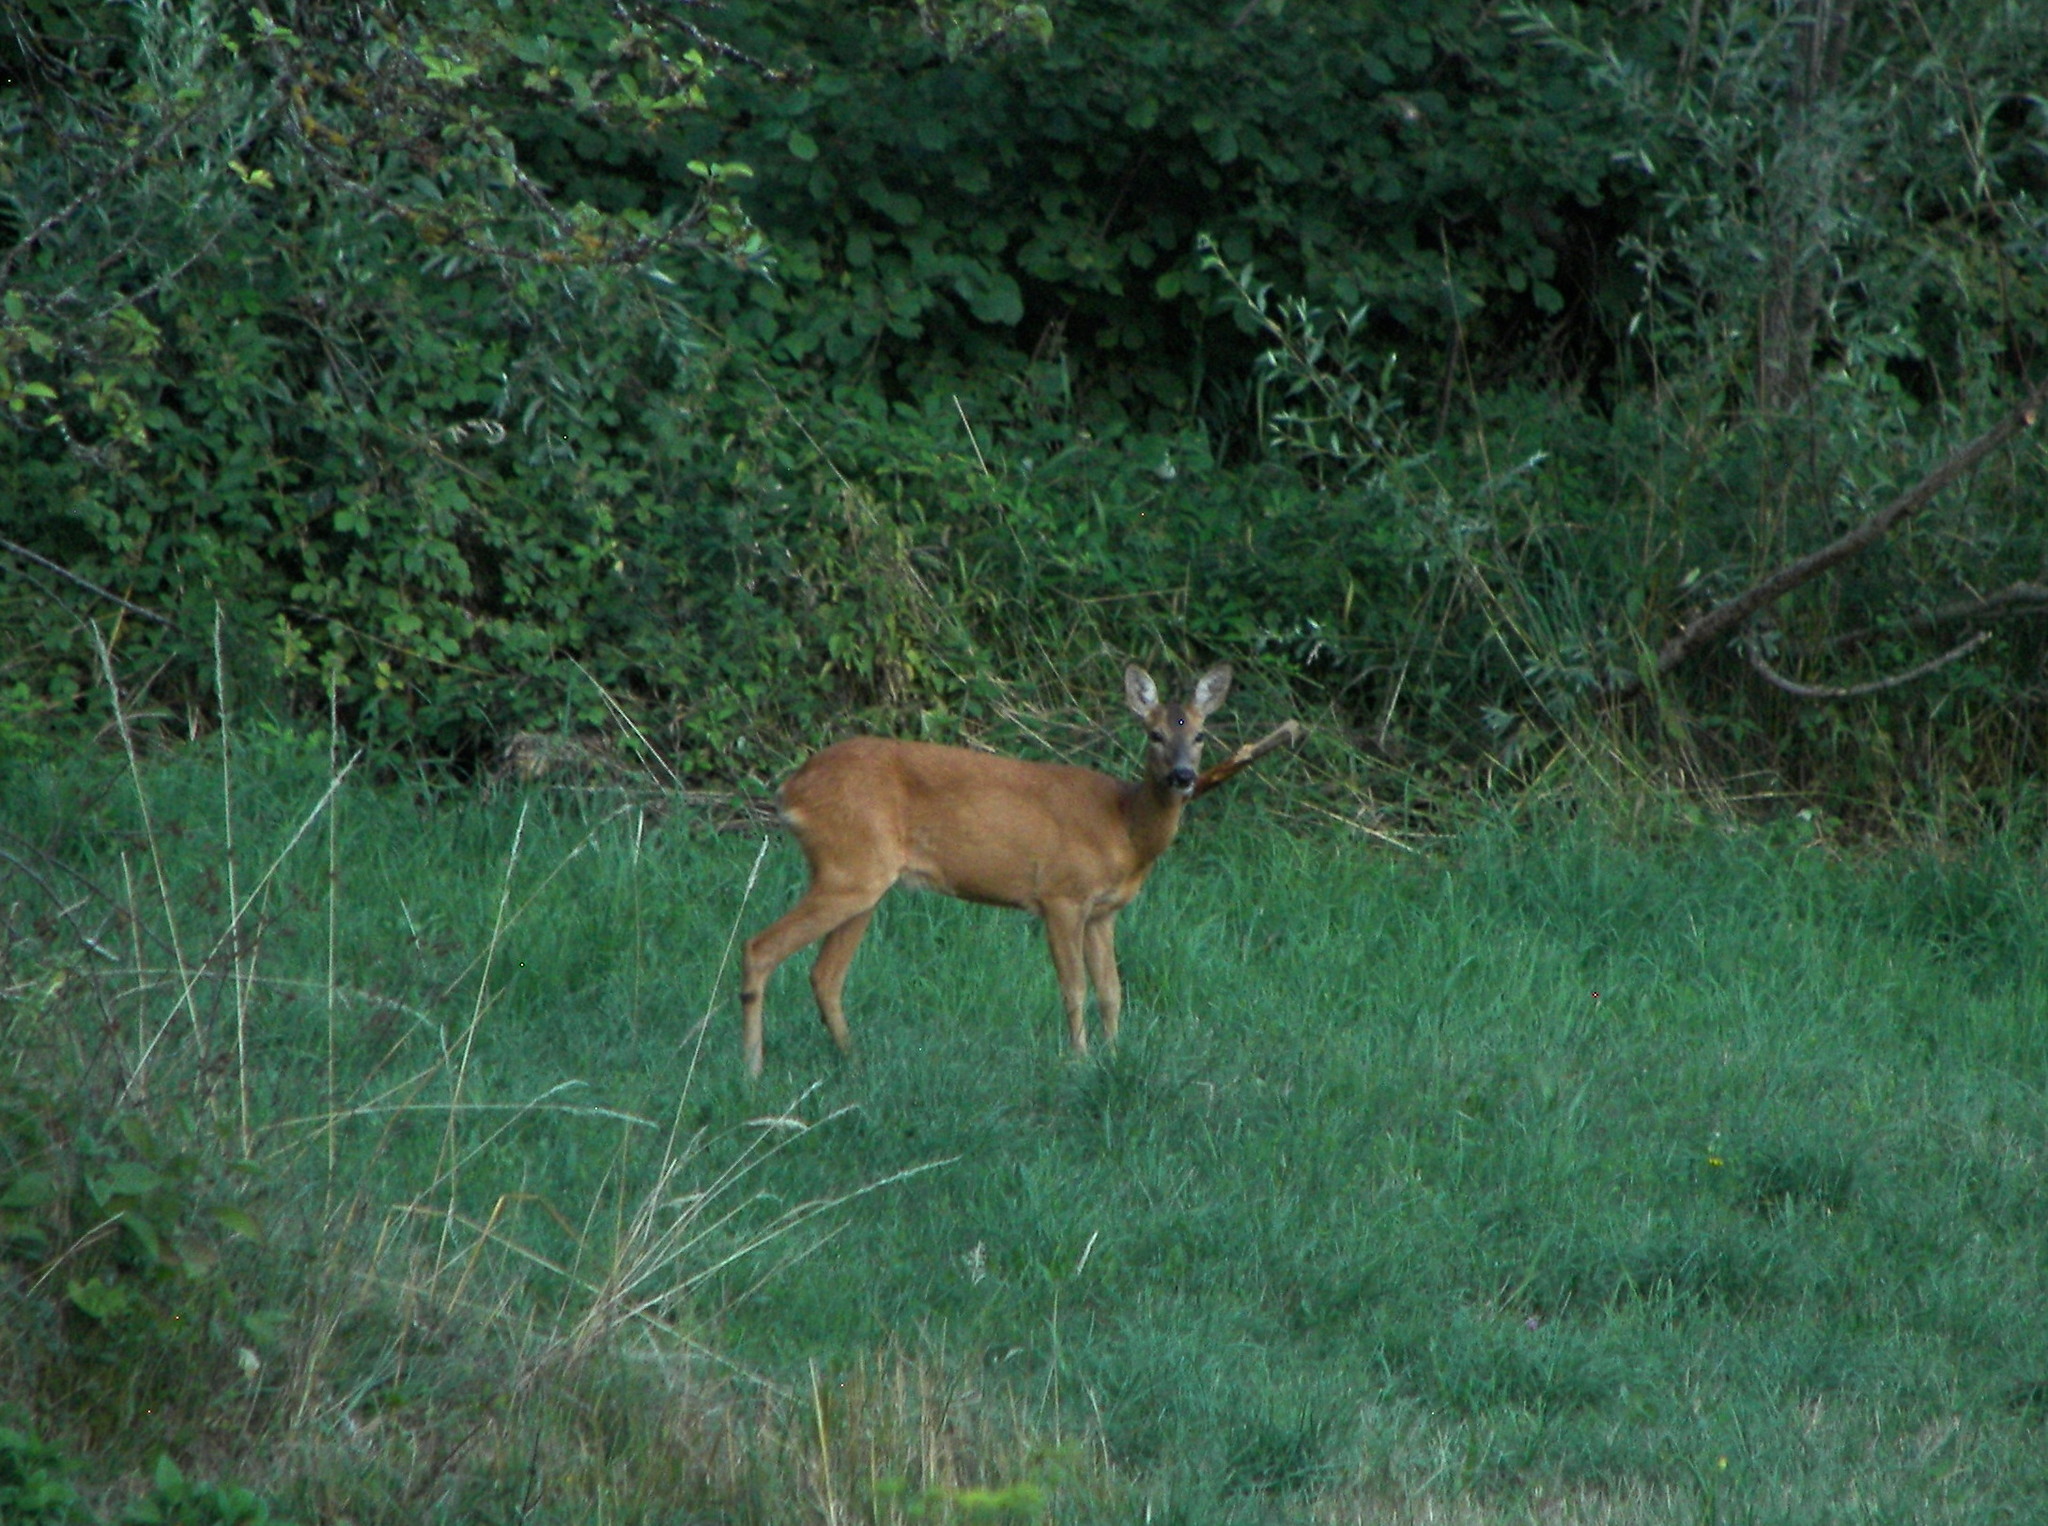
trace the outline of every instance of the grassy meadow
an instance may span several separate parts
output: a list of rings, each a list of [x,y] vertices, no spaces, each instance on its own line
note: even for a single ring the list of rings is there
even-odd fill
[[[1988,1522],[2026,1520],[2048,1494],[2048,912],[2037,851],[2010,840],[1959,852],[1833,845],[1800,820],[1758,829],[1525,814],[1414,851],[1281,815],[1261,777],[1202,802],[1120,929],[1129,1009],[1116,1054],[1070,1061],[1039,927],[1029,917],[900,892],[884,902],[847,985],[858,1063],[842,1065],[815,1019],[799,956],[770,988],[765,1078],[749,1084],[738,1058],[735,944],[795,898],[803,870],[793,844],[697,809],[570,792],[454,799],[348,778],[331,794],[326,748],[274,737],[223,774],[217,754],[5,764],[0,784],[0,1336],[0,1502],[13,1466],[107,1518],[149,1492],[158,1455],[294,1521]]]

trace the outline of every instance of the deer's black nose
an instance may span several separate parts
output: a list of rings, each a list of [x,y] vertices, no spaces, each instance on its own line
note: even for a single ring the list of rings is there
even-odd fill
[[[1174,768],[1167,777],[1174,790],[1185,792],[1192,789],[1196,781],[1195,771],[1189,766],[1181,765]]]

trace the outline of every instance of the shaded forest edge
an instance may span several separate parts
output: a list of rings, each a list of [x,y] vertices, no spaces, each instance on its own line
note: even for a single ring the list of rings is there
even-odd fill
[[[0,44],[0,745],[31,751],[97,726],[112,688],[174,735],[212,727],[224,674],[234,707],[458,773],[481,771],[516,737],[594,738],[662,782],[758,788],[816,743],[854,728],[1099,757],[1121,663],[1239,665],[1244,735],[1294,713],[1314,725],[1306,788],[1340,814],[1425,823],[1472,789],[1672,784],[1728,802],[1812,806],[1851,821],[1965,829],[2025,816],[2044,760],[2043,358],[2048,19],[1992,3],[1635,7],[1063,4],[632,6],[121,8],[28,0]]]

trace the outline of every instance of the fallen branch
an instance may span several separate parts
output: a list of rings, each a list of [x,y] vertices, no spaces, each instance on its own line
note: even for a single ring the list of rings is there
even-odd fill
[[[1196,781],[1191,797],[1198,797],[1228,780],[1261,757],[1279,747],[1297,745],[1307,734],[1306,729],[1300,722],[1291,719],[1262,738],[1239,748],[1228,758],[1203,771]]]
[[[1873,544],[2037,420],[2048,399],[2048,378],[2044,378],[1997,424],[1954,453],[1880,511],[1821,548],[1783,566],[1736,595],[1697,616],[1659,649],[1652,668],[1657,676],[1665,675],[1717,640],[1732,633],[1759,611]],[[1632,697],[1646,686],[1639,674],[1615,689],[1616,697]]]
[[[1938,656],[1909,669],[1885,678],[1848,686],[1810,686],[1787,678],[1770,667],[1754,643],[1744,642],[1744,649],[1752,668],[1770,684],[1795,698],[1810,701],[1839,701],[1863,696],[1903,686],[1967,655],[1991,639],[1992,631],[1980,631],[1965,642]]]

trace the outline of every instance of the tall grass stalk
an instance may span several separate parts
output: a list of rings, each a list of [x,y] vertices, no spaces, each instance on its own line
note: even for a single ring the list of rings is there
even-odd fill
[[[492,967],[506,930],[506,916],[527,820],[527,808],[523,803],[507,858],[493,922],[486,942],[472,1010],[458,1041],[440,1160],[437,1165],[436,1187],[445,1184],[448,1198],[440,1249],[446,1256],[448,1228],[456,1221],[459,1196],[460,1163],[457,1158],[457,1132],[475,1039],[488,1004]]]
[[[223,855],[229,907],[239,907],[232,782],[233,772],[231,749],[232,715],[227,689],[223,645],[224,610],[216,602],[213,632],[214,670],[221,766]],[[245,1158],[252,1152],[247,1038],[248,984],[240,936],[231,928],[232,983],[235,1008],[235,1052],[240,1149]]]
[[[114,722],[120,735],[153,869],[161,908],[176,963],[179,996],[163,1026],[167,1028],[181,1004],[191,1019],[195,1048],[204,1049],[204,1037],[192,993],[195,978],[185,958],[178,921],[171,900],[169,882],[165,874],[158,837],[150,818],[148,797],[137,755],[134,736],[126,715],[108,646],[95,621],[90,627]],[[147,1067],[148,1057],[163,1033],[161,1027],[138,1057],[133,1079],[139,1081]]]
[[[340,731],[337,687],[331,675],[328,687],[327,767],[330,805],[326,814],[327,854],[325,889],[326,923],[324,985],[325,1048],[324,1105],[330,1121],[336,1117],[337,1083],[336,1031],[338,986],[340,883],[339,834],[340,801],[339,794]],[[327,1216],[331,1215],[333,1186],[337,1163],[338,1137],[332,1121],[326,1129]]]

